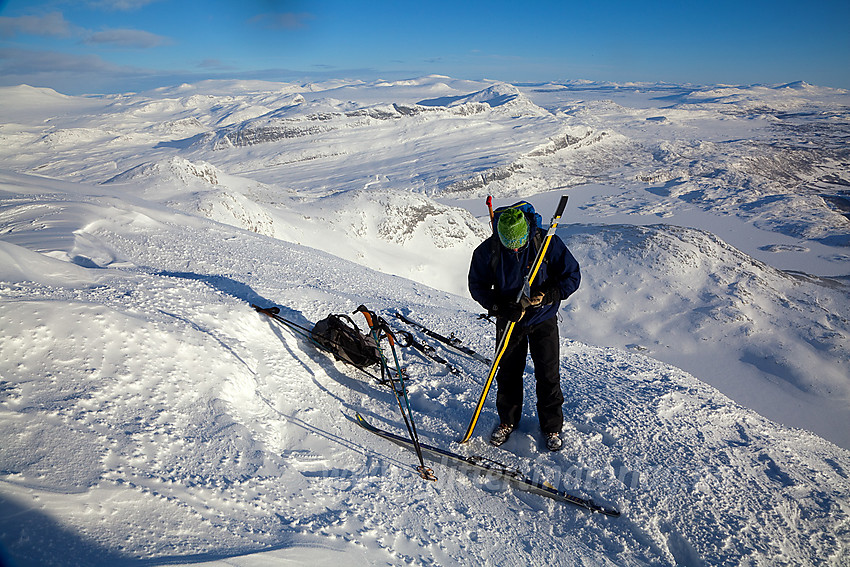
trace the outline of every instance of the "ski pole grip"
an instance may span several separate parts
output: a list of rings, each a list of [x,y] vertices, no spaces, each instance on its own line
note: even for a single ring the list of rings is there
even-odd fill
[[[370,329],[374,327],[373,320],[370,312],[365,306],[361,304],[353,313],[361,312],[364,316]]]
[[[568,195],[562,195],[555,213],[555,218],[560,218],[564,211],[566,207],[568,200]]]
[[[492,205],[492,196],[488,196],[486,200],[486,202],[488,209],[491,227],[495,230],[495,227],[491,226],[493,225],[494,217],[494,211]]]

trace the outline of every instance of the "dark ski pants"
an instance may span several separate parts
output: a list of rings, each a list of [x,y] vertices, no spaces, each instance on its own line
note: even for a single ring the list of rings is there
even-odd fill
[[[523,378],[528,353],[530,352],[535,371],[538,416],[542,433],[559,432],[563,424],[563,394],[561,389],[559,368],[560,362],[557,317],[552,317],[527,329],[521,329],[519,323],[515,326],[507,349],[502,358],[496,378],[497,384],[497,396],[496,405],[501,422],[516,426],[521,418],[523,399]],[[506,325],[505,321],[499,320],[497,327],[497,337],[501,337]]]

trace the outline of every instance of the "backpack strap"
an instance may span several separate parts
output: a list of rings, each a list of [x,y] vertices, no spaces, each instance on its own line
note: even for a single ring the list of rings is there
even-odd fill
[[[342,321],[343,319],[347,321],[353,329],[359,341],[361,347],[368,347],[367,342],[363,334],[357,325],[349,315],[345,314],[334,314],[333,317],[337,318],[343,325]]]

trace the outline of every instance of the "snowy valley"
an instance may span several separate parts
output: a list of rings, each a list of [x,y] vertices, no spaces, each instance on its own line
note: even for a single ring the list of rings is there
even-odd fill
[[[850,562],[850,339],[850,93],[804,84],[747,87],[573,82],[519,85],[432,76],[398,82],[335,81],[311,84],[213,81],[137,93],[74,97],[26,86],[0,88],[0,547],[12,565],[228,564],[511,565],[844,565]],[[465,290],[471,251],[489,234],[486,195],[501,205],[528,199],[547,220],[562,193],[571,198],[558,233],[582,265],[583,286],[560,310],[561,370],[566,399],[565,449],[552,455],[541,444],[534,407],[533,369],[529,365],[524,420],[507,445],[494,449],[485,440],[497,420],[492,393],[471,443],[458,445],[488,369],[475,360],[444,352],[460,374],[404,349],[410,401],[423,442],[464,453],[484,455],[568,491],[620,508],[620,519],[591,514],[494,481],[435,465],[436,483],[418,478],[414,455],[364,431],[352,421],[357,412],[384,429],[404,433],[392,392],[251,309],[250,304],[279,305],[284,316],[307,327],[330,313],[351,313],[361,302],[390,319],[398,310],[488,356],[494,347],[493,328]]]

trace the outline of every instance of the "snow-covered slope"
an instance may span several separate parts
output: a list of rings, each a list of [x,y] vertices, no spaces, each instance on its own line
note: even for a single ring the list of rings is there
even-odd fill
[[[130,95],[75,97],[28,87],[0,90],[0,439],[0,543],[18,564],[109,565],[143,559],[160,564],[282,562],[468,565],[847,564],[850,545],[850,442],[845,424],[850,416],[847,220],[842,211],[847,185],[848,94],[806,85],[707,88],[577,83],[517,86],[433,76],[408,81],[298,85],[232,81],[207,82]],[[502,450],[482,439],[497,420],[490,400],[470,446],[455,445],[480,391],[482,364],[447,354],[463,372],[458,376],[410,351],[403,352],[418,429],[428,443],[494,459],[623,510],[620,519],[596,517],[501,485],[436,466],[438,483],[424,483],[413,470],[414,456],[359,429],[349,418],[357,411],[384,428],[404,432],[390,392],[249,309],[249,303],[279,304],[284,315],[303,326],[364,303],[388,316],[398,309],[486,354],[493,346],[493,329],[464,291],[469,255],[489,231],[482,195],[493,193],[498,205],[529,198],[545,217],[564,191],[572,198],[559,234],[583,264],[583,285],[562,309],[562,377],[567,399],[566,450],[555,455],[541,449],[529,377],[525,422]]]
[[[788,274],[762,264],[707,232],[663,225],[573,225],[560,232],[583,263],[584,286],[565,310],[564,334],[591,344],[606,344],[634,350],[674,364],[698,376],[712,375],[712,384],[745,405],[756,408],[780,420],[788,420],[812,430],[827,432],[830,439],[845,446],[850,445],[850,431],[836,424],[850,422],[850,381],[846,363],[850,358],[850,320],[847,316],[847,288],[838,282]]]
[[[798,563],[846,561],[849,453],[806,432],[781,427],[738,405],[686,373],[636,353],[563,340],[562,369],[568,391],[566,449],[558,455],[542,453],[532,413],[502,451],[477,440],[468,448],[570,489],[617,504],[625,515],[619,519],[589,516],[559,504],[437,467],[438,483],[425,483],[413,471],[414,456],[371,436],[349,421],[354,411],[399,432],[391,394],[362,375],[333,362],[304,341],[253,312],[247,303],[282,304],[286,316],[303,325],[330,312],[347,312],[363,301],[386,314],[401,309],[433,326],[453,330],[469,344],[486,353],[489,330],[471,301],[374,271],[315,250],[158,207],[101,202],[101,197],[63,191],[65,184],[28,179],[41,193],[19,192],[4,214],[38,210],[41,220],[11,227],[2,244],[2,383],[3,543],[20,564],[112,564],[141,556],[168,563],[266,552],[268,561],[351,553],[361,562],[524,565],[533,562],[599,564]],[[450,448],[477,398],[480,362],[454,358],[466,375],[454,376],[405,351],[410,377],[410,401],[424,436],[432,443]],[[41,233],[39,252],[21,245]],[[481,427],[491,427],[496,415],[488,408]],[[64,213],[64,223],[50,224],[51,213]],[[88,255],[81,253],[75,239],[87,241]],[[7,178],[4,185],[7,197],[16,180]],[[613,250],[631,250],[611,239]]]
[[[225,174],[206,162],[193,163],[177,156],[166,160],[142,164],[109,179],[104,183],[112,190],[123,189],[189,213],[291,242],[306,243],[340,257],[396,275],[401,275],[458,294],[465,293],[465,281],[445,266],[458,266],[467,261],[472,251],[489,233],[468,211],[436,202],[428,196],[414,193],[399,193],[383,189],[372,190],[368,185],[362,189],[308,200],[243,177]]]

